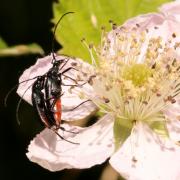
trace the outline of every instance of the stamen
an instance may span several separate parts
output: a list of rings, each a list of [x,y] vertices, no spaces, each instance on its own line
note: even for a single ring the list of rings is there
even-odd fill
[[[84,37],[81,41],[85,46],[88,50],[89,51],[92,62],[92,65],[96,67],[97,67],[96,61],[93,54],[92,49],[94,49],[93,46],[93,44],[90,44],[88,45]]]
[[[130,123],[134,127],[140,122],[147,123],[148,125],[156,122],[163,123],[168,122],[163,113],[169,105],[176,103],[176,99],[180,97],[180,61],[172,56],[172,52],[176,49],[180,47],[180,43],[174,43],[173,40],[176,36],[176,34],[172,32],[172,39],[168,43],[164,43],[161,37],[153,38],[149,38],[148,30],[141,33],[136,33],[137,28],[139,28],[139,23],[133,30],[129,31],[126,27],[116,28],[109,34],[106,35],[103,31],[101,46],[95,52],[97,56],[97,61],[95,61],[92,52],[93,46],[88,47],[91,55],[93,64],[97,63],[95,76],[87,82],[91,85],[96,93],[97,96],[92,98],[92,101],[99,107],[101,112],[113,114],[114,118],[118,118],[129,127]],[[113,25],[112,21],[109,22]]]

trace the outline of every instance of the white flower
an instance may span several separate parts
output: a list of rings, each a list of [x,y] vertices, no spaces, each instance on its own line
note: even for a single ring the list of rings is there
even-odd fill
[[[86,108],[86,103],[72,111],[62,111],[63,118],[68,120],[81,119],[96,109],[94,104],[105,114],[99,121],[90,127],[82,128],[66,124],[61,124],[65,129],[73,132],[77,130],[78,134],[58,131],[64,138],[70,141],[79,143],[79,145],[66,142],[60,139],[51,131],[46,129],[42,132],[33,140],[29,146],[27,155],[29,159],[52,171],[73,168],[88,168],[101,163],[110,158],[110,163],[124,178],[132,180],[175,180],[180,179],[180,124],[179,120],[180,116],[180,60],[178,52],[180,44],[178,30],[180,26],[178,10],[180,6],[179,2],[174,5],[170,3],[170,5],[164,5],[161,9],[161,13],[150,14],[136,17],[126,23],[122,26],[114,30],[103,37],[101,46],[96,51],[98,59],[92,61],[96,66],[91,67],[85,63],[71,59],[69,65],[73,62],[77,62],[77,66],[78,72],[73,72],[68,75],[74,78],[79,82],[89,82],[81,87],[69,88],[63,86],[65,94],[61,97],[64,109],[75,107],[84,100],[91,99]],[[20,81],[45,73],[50,67],[51,57],[49,56],[40,60],[23,74]],[[30,103],[31,90],[29,89],[24,95],[24,92],[32,82],[27,81],[27,83],[22,83],[19,88],[18,93],[26,100]],[[73,81],[65,79],[68,83]],[[84,108],[83,112],[80,108]]]

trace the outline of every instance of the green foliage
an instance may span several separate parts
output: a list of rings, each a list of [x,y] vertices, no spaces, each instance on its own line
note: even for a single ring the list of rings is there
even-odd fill
[[[38,45],[34,43],[33,44],[23,45],[17,45],[9,47],[7,46],[5,42],[0,39],[0,57],[9,56],[17,56],[25,54],[43,54],[44,52],[42,48]]]
[[[7,45],[4,40],[0,37],[0,49],[8,47],[7,46]]]
[[[158,6],[164,3],[170,1],[168,0],[110,0],[59,0],[61,3],[55,3],[53,8],[54,10],[54,17],[53,22],[56,23],[61,16],[65,13],[70,11],[74,11],[76,13],[68,15],[63,19],[58,28],[56,33],[56,37],[59,43],[63,45],[62,53],[73,56],[79,57],[86,60],[90,59],[90,57],[87,49],[82,45],[81,40],[84,36],[89,44],[92,42],[96,45],[98,44],[100,39],[101,33],[101,27],[105,25],[106,27],[110,29],[110,26],[108,22],[110,19],[118,24],[122,24],[126,20],[131,17],[144,13],[156,11]]]

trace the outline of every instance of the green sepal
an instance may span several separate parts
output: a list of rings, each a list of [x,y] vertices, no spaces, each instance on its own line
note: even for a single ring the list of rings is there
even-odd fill
[[[115,151],[122,145],[129,136],[131,134],[132,126],[133,128],[132,124],[127,122],[127,123],[123,121],[128,121],[124,119],[117,118],[114,122],[113,133],[114,133],[115,147]]]
[[[150,124],[150,128],[156,133],[161,136],[167,138],[169,138],[169,135],[168,130],[166,124],[166,122],[164,121],[156,121]]]

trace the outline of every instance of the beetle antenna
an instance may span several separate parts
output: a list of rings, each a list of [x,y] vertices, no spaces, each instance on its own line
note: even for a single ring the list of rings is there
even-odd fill
[[[24,92],[22,96],[21,96],[19,101],[18,102],[16,109],[16,120],[19,125],[20,125],[19,116],[18,114],[20,106],[21,103],[25,94],[32,85],[32,83]]]
[[[15,85],[14,87],[9,90],[4,99],[4,107],[7,107],[7,101],[9,96],[18,86],[19,85]]]
[[[7,107],[7,101],[10,95],[19,85],[20,84],[21,84],[28,81],[33,80],[39,77],[40,76],[35,76],[37,77],[33,77],[33,78],[22,81],[17,84],[8,91],[4,99],[4,106]]]
[[[54,47],[55,37],[56,30],[59,24],[64,17],[65,16],[68,14],[73,13],[75,12],[66,12],[68,13],[64,13],[60,18],[56,24],[54,28],[53,34],[52,45],[52,55],[53,57],[52,64],[56,61],[57,61],[55,57]]]

